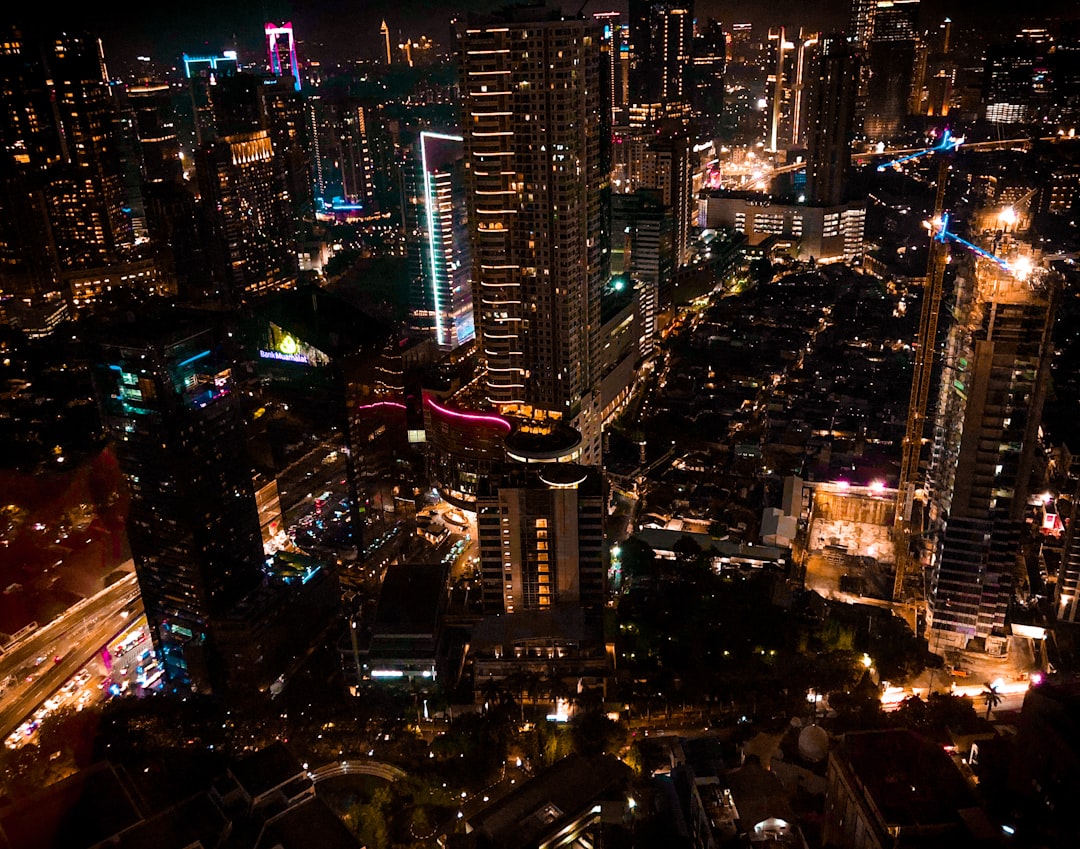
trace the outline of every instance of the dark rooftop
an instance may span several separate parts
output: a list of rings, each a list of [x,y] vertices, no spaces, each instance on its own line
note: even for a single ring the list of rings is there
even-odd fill
[[[267,747],[247,756],[231,765],[230,771],[245,792],[254,798],[286,783],[304,771],[297,758],[282,743],[275,743]]]
[[[193,797],[126,831],[110,844],[110,849],[145,849],[150,846],[156,849],[187,849],[192,846],[213,847],[219,845],[231,828],[230,822],[209,796],[204,793]]]
[[[617,794],[630,779],[631,769],[613,756],[588,757],[572,755],[555,764],[508,795],[471,818],[469,825],[480,834],[482,843],[504,849],[521,849],[538,845],[545,837],[555,833],[584,812],[605,794]]]
[[[881,731],[850,733],[845,736],[838,753],[846,761],[853,776],[860,782],[888,825],[907,826],[957,823],[959,819],[958,811],[975,806],[975,801],[962,776],[948,755],[940,746],[909,730],[894,729]]]
[[[122,779],[109,762],[101,762],[0,811],[0,847],[7,849],[86,849],[138,823],[142,816]]]
[[[268,823],[255,849],[309,849],[314,846],[320,849],[360,849],[361,845],[341,821],[322,800],[315,798],[289,809]]]
[[[410,564],[389,566],[382,586],[373,631],[380,634],[430,634],[434,632],[439,609],[439,603],[446,584],[446,567],[441,564]]]

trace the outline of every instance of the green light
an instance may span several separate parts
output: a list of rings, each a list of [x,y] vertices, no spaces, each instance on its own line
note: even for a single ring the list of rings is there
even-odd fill
[[[283,354],[292,355],[298,353],[298,343],[291,335],[285,334],[278,345],[278,351]]]

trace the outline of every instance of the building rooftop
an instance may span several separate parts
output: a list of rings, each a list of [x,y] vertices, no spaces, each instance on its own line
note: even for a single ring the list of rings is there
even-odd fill
[[[360,849],[361,845],[335,813],[320,799],[314,798],[299,805],[294,806],[268,822],[257,844],[255,849],[308,849],[313,846],[322,849]]]
[[[0,846],[4,849],[87,849],[140,822],[142,818],[134,800],[122,778],[109,762],[101,762],[0,811]]]
[[[958,823],[960,810],[976,806],[976,802],[964,779],[949,756],[940,746],[909,730],[895,729],[846,734],[836,754],[846,762],[848,771],[865,790],[866,795],[879,812],[884,824],[903,827]]]
[[[388,567],[381,591],[373,628],[375,634],[433,634],[436,628],[441,599],[446,591],[446,567],[441,564],[405,564]]]
[[[470,820],[468,825],[480,835],[480,843],[505,849],[524,849],[536,846],[590,809],[602,797],[615,795],[621,792],[631,775],[631,769],[613,756],[586,757],[579,755],[571,755],[548,768],[507,796],[486,808]]]
[[[288,782],[304,772],[299,760],[282,743],[276,743],[243,758],[230,766],[230,771],[244,791],[253,799]]]

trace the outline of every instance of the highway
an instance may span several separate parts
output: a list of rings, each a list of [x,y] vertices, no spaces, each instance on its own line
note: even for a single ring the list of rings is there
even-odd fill
[[[85,599],[0,657],[0,681],[8,682],[0,696],[0,739],[4,739],[97,653],[111,639],[143,612],[135,574],[132,572],[95,596]],[[45,658],[40,664],[34,665],[38,657]],[[129,560],[124,568],[132,568]]]

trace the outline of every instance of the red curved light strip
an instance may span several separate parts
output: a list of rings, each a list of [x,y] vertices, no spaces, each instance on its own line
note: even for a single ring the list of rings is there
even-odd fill
[[[437,403],[430,396],[425,398],[425,402],[438,412],[450,417],[479,423],[494,424],[505,428],[508,433],[512,430],[512,425],[507,421],[499,416],[482,414],[475,414],[459,412],[443,406]]]

